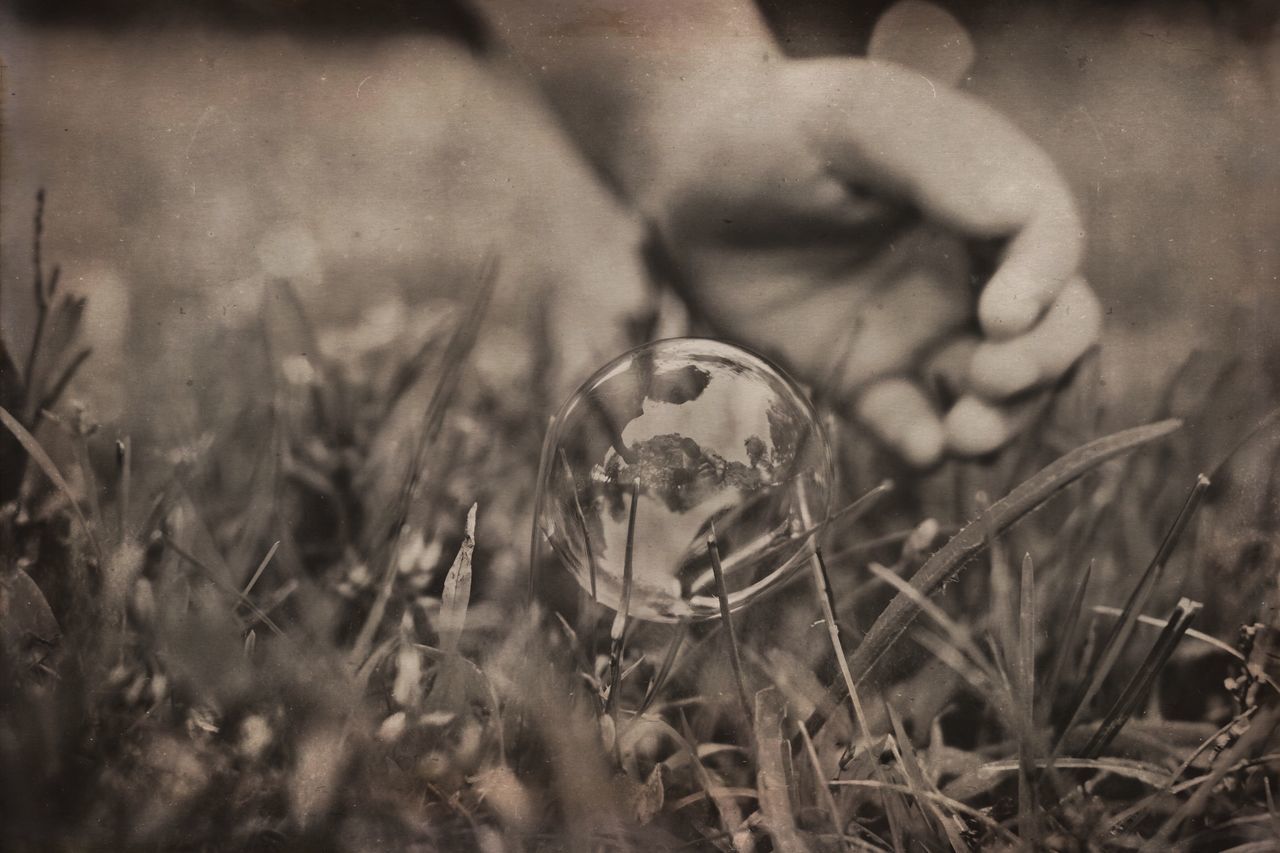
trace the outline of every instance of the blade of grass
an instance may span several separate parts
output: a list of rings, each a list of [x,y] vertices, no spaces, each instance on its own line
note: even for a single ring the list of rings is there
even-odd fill
[[[1108,757],[1099,759],[1067,758],[1060,757],[1054,760],[1054,766],[1063,769],[1100,771],[1138,781],[1154,789],[1164,787],[1167,772],[1161,766],[1122,758]],[[1019,772],[1020,761],[1011,759],[985,763],[946,784],[946,792],[955,799],[967,799],[979,791],[986,791],[990,786],[988,780],[993,777]],[[1049,758],[1036,760],[1035,767],[1041,771],[1049,768]]]
[[[242,604],[260,621],[278,636],[285,636],[283,630],[260,608],[251,600],[245,597],[240,591],[225,585],[217,576],[215,572],[193,555],[188,552],[166,534],[164,538],[166,546],[186,562],[195,568],[218,590]]]
[[[1045,700],[1040,703],[1039,724],[1046,724],[1067,663],[1078,641],[1083,622],[1081,618],[1082,606],[1094,568],[1094,562],[1090,561],[1080,578],[1062,623],[1065,627],[1061,640],[1055,652],[1048,676],[1042,688]]]
[[[99,487],[90,458],[90,453],[88,440],[90,432],[82,422],[77,422],[72,429],[75,439],[76,464],[81,473],[85,498],[89,508],[88,517],[96,530],[105,531],[106,527],[99,492]],[[116,546],[123,544],[126,538],[124,528],[117,528]]]
[[[753,716],[742,666],[741,654],[729,604],[729,595],[723,571],[714,523],[711,524],[706,543],[714,574],[721,618],[725,629],[731,667],[744,720],[749,726]]]
[[[1202,741],[1171,775],[1167,786],[1171,789],[1200,755],[1210,748],[1218,744],[1220,739],[1232,729],[1247,721],[1259,710],[1259,706],[1254,706],[1233,718],[1217,730],[1209,737]]]
[[[470,600],[472,580],[472,559],[475,547],[477,504],[472,504],[467,515],[463,540],[445,579],[442,595],[439,629],[440,648],[446,655],[456,653],[465,624]]]
[[[863,738],[864,749],[871,750],[872,739],[863,707],[851,673],[848,667],[848,661],[840,635],[839,623],[836,616],[834,597],[827,568],[820,549],[816,545],[810,558],[810,566],[816,596],[827,627],[828,637],[841,672],[846,695],[850,700],[855,724]],[[860,517],[882,497],[890,492],[895,485],[889,480],[885,480],[850,505],[846,510],[852,512],[854,518]],[[813,521],[807,510],[807,503],[803,499],[799,503],[801,514],[800,524],[806,528],[813,527]],[[795,737],[790,746],[796,747]]]
[[[367,658],[391,597],[397,572],[396,557],[404,531],[406,518],[421,481],[429,449],[433,444],[460,383],[465,365],[474,348],[482,320],[485,315],[498,279],[498,262],[494,256],[488,254],[480,264],[475,295],[466,315],[450,337],[442,357],[442,370],[424,413],[423,427],[418,433],[398,499],[388,507],[388,515],[394,515],[392,522],[374,529],[395,531],[383,545],[381,557],[385,564],[378,593],[352,647],[349,660],[356,666]]]
[[[1216,651],[1229,655],[1242,663],[1246,661],[1246,657],[1236,648],[1216,637],[1193,629],[1189,629],[1185,632],[1187,637],[1208,645]],[[1163,629],[1168,625],[1168,620],[1142,614],[1137,617],[1137,622],[1142,625]],[[1119,608],[1102,605],[1096,605],[1091,608],[1092,612],[1104,616],[1119,617],[1123,615],[1123,611]],[[1264,673],[1260,673],[1258,677],[1274,689],[1280,689]]]
[[[919,792],[940,793],[930,783],[924,772],[922,765],[899,716],[890,703],[885,700],[884,707],[894,733],[894,753],[904,770],[914,800],[919,808],[934,819],[941,828],[955,853],[967,853],[969,847],[963,840],[953,822],[943,811],[937,800],[932,797],[920,796]]]
[[[783,732],[784,709],[777,689],[771,687],[756,694],[755,721],[758,802],[766,828],[774,840],[778,853],[800,853],[809,850],[796,826],[791,781],[787,766],[791,753]]]
[[[83,348],[68,363],[48,390],[41,398],[31,414],[31,421],[33,425],[37,425],[43,420],[46,411],[52,410],[84,364],[92,356],[92,348]]]
[[[833,597],[825,563],[822,558],[820,549],[815,548],[810,560],[811,573],[814,581],[815,595],[818,600],[827,628],[828,636],[845,684],[845,694],[850,701],[855,723],[863,741],[864,750],[870,750],[872,746],[872,736],[869,729],[866,715],[841,642],[839,626],[835,614]],[[803,724],[800,728],[808,730]]]
[[[844,827],[839,815],[839,811],[830,787],[824,774],[818,754],[811,738],[802,725],[799,730],[804,747],[819,793],[832,824],[833,829],[840,842],[842,849],[849,850],[849,845],[844,834]]]
[[[855,683],[849,670],[834,609],[834,599],[828,573],[820,549],[815,548],[809,562],[815,585],[815,590],[828,631],[828,637],[846,685],[846,694],[849,699],[854,723],[862,739],[863,753],[869,756],[873,745],[868,719]],[[895,851],[902,849],[902,835],[896,816],[903,806],[898,802],[890,803],[891,794],[881,789],[880,794]],[[872,762],[873,772],[877,779],[884,780],[883,768],[873,757]],[[797,728],[804,737],[810,737],[805,724],[801,723]],[[799,734],[792,738],[791,746],[793,750]]]
[[[1154,837],[1143,846],[1142,851],[1156,851],[1167,848],[1170,842],[1184,822],[1199,815],[1207,806],[1213,791],[1225,776],[1250,760],[1250,756],[1270,738],[1280,721],[1280,704],[1272,704],[1261,711],[1247,730],[1233,746],[1221,755],[1210,772],[1188,782],[1196,786],[1196,792],[1186,801],[1163,824]]]
[[[885,547],[910,540],[919,529],[918,525],[911,528],[903,529],[850,546],[830,554],[826,558],[829,565],[836,565],[841,561]],[[953,526],[939,526],[938,535],[954,536],[961,528]]]
[[[26,394],[23,404],[23,412],[27,412],[35,402],[34,395],[38,393],[36,389],[35,374],[49,313],[51,292],[47,291],[44,280],[42,253],[43,219],[45,200],[45,191],[41,187],[36,194],[36,208],[33,221],[33,231],[32,254],[34,299],[37,311],[33,335],[23,373]]]
[[[465,625],[470,602],[472,579],[472,560],[475,544],[477,504],[473,504],[467,514],[463,540],[444,581],[438,629],[439,647],[442,657],[440,668],[430,699],[435,706],[445,709],[457,709],[463,702],[462,678],[463,674],[462,656],[457,652]]]
[[[1124,431],[1095,440],[1061,457],[1024,482],[963,529],[925,563],[912,578],[912,587],[925,595],[932,594],[985,548],[988,530],[994,530],[998,535],[1081,477],[1107,461],[1169,434],[1179,428],[1180,421],[1168,420]],[[877,619],[853,655],[849,666],[855,681],[867,676],[872,668],[905,631],[920,610],[915,600],[899,593]],[[831,712],[844,698],[847,688],[843,679],[829,686],[827,697],[805,723],[812,735],[820,729]]]
[[[272,544],[243,590],[242,595],[247,597],[252,591],[254,587],[275,555],[281,544],[279,539]]]
[[[123,539],[125,535],[131,501],[132,481],[132,448],[131,437],[127,436],[116,441],[116,459],[119,478],[117,498],[117,523],[119,535]]]
[[[526,595],[526,606],[532,615],[536,598],[540,545],[542,540],[547,534],[541,525],[542,509],[545,501],[544,486],[548,473],[548,467],[551,463],[551,451],[555,418],[550,417],[544,434],[543,445],[540,453],[533,507],[533,519],[530,529],[530,536],[528,556],[528,569]]]
[[[0,408],[0,421],[19,443],[31,458],[67,500],[70,507],[96,556],[99,565],[103,565],[104,557],[102,549],[71,488],[55,464],[32,434],[7,410]]]
[[[797,541],[818,536],[831,527],[836,520],[843,519],[852,522],[866,513],[884,496],[894,489],[892,481],[886,480],[863,496],[821,521],[814,522],[801,501],[802,524],[783,522],[775,532],[765,534],[737,549],[721,564],[726,576],[745,566],[759,565],[761,561],[767,561],[783,551],[793,549]],[[712,572],[704,572],[690,584],[692,589],[699,590],[715,582]],[[705,548],[705,539],[696,541],[682,559],[689,560],[701,555]],[[723,525],[741,511],[740,507],[720,520]],[[797,481],[797,490],[803,492],[803,484]]]
[[[633,481],[631,492],[627,534],[625,542],[623,584],[621,599],[610,630],[610,658],[609,663],[610,685],[606,703],[606,709],[613,719],[616,728],[618,712],[618,691],[620,683],[621,664],[629,619],[629,610],[634,578],[634,553],[636,522],[638,507],[639,481]]]
[[[1121,618],[1113,628],[1098,655],[1085,686],[1072,703],[1073,710],[1053,750],[1054,754],[1060,754],[1068,734],[1081,718],[1118,659],[1133,630],[1138,616],[1144,608],[1164,567],[1199,505],[1209,485],[1208,479],[1201,474],[1157,551],[1127,600]]]
[[[906,795],[927,798],[945,806],[952,811],[970,818],[983,826],[989,831],[1014,845],[1018,845],[1018,837],[984,813],[963,803],[942,794],[935,794],[929,791],[913,791],[907,786],[870,779],[838,779],[827,783],[836,787],[857,787],[886,790]]]
[[[565,450],[562,446],[559,450],[559,458],[563,468],[567,483],[571,486],[576,517],[581,527],[586,551],[590,585],[590,593],[592,601],[598,603],[597,586],[597,566],[590,532],[581,503],[572,470],[569,465]]]
[[[1000,646],[1008,657],[1012,657],[1017,641],[1015,630],[1017,619],[1015,612],[1015,597],[1012,571],[1008,555],[995,530],[989,526],[986,531],[988,558],[990,575],[989,580],[990,622],[994,627]],[[983,491],[974,496],[980,512],[986,513],[990,506],[989,499]]]
[[[1203,605],[1183,597],[1176,606],[1173,613],[1145,659],[1107,713],[1102,722],[1082,751],[1082,757],[1096,759],[1122,729],[1149,691],[1156,678],[1167,663],[1174,650],[1188,630],[1191,622]]]
[[[876,564],[872,564],[868,567],[874,576],[899,590],[900,594],[906,596],[914,602],[916,606],[945,631],[949,641],[969,662],[977,668],[993,687],[1007,683],[1007,679],[1003,677],[996,666],[981,650],[965,628],[950,617],[941,608],[925,597],[906,581],[890,571]]]
[[[1034,562],[1028,552],[1022,562],[1020,582],[1020,598],[1019,643],[1017,659],[1017,688],[1016,709],[1020,722],[1018,733],[1019,747],[1019,767],[1018,790],[1019,802],[1018,833],[1024,844],[1035,851],[1040,845],[1036,798],[1035,692],[1035,642],[1036,618]]]
[[[697,741],[682,710],[680,716],[682,737],[681,742],[685,749],[695,776],[704,794],[713,804],[722,827],[736,850],[740,853],[747,853],[754,850],[754,843],[749,831],[744,831],[742,811],[733,797],[726,795],[722,786],[717,783],[698,756],[694,745]]]
[[[637,718],[642,715],[651,707],[673,670],[676,659],[688,630],[688,621],[683,619],[677,623],[661,664],[636,714]]]

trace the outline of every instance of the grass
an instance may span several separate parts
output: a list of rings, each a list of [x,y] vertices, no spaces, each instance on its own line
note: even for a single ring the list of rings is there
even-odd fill
[[[730,615],[713,531],[708,543],[723,616],[706,622],[661,626],[603,609],[542,551],[531,566],[527,539],[542,428],[553,405],[534,377],[517,387],[488,388],[469,367],[497,270],[486,261],[452,319],[419,338],[351,349],[334,356],[282,284],[282,309],[301,346],[272,326],[237,342],[248,366],[225,382],[238,396],[205,392],[201,431],[181,437],[125,436],[63,402],[83,356],[74,331],[82,304],[59,293],[36,253],[35,296],[44,328],[22,363],[0,351],[0,547],[0,848],[7,850],[666,850],[1269,849],[1280,823],[1274,804],[1277,723],[1276,437],[1263,409],[1275,396],[1247,363],[1187,366],[1155,412],[1098,412],[1087,362],[1074,373],[1033,434],[1001,456],[907,478],[862,434],[833,418],[842,504],[868,494],[853,510],[817,524],[810,570],[764,601]],[[1099,423],[1150,423],[1112,432]]]

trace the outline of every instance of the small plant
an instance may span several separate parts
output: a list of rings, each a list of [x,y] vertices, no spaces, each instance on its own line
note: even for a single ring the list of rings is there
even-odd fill
[[[32,336],[22,368],[18,367],[4,341],[0,338],[0,406],[10,413],[25,430],[33,433],[47,415],[57,404],[81,367],[91,354],[90,349],[78,347],[77,342],[86,298],[59,292],[61,269],[56,265],[46,275],[42,255],[45,195],[41,189],[37,194],[33,233],[33,288],[36,313]],[[29,456],[17,437],[9,431],[0,432],[0,504],[8,503],[18,496]]]

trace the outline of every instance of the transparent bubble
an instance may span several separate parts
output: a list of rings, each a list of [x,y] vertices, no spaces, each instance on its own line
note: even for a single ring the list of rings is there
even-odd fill
[[[832,472],[828,445],[813,409],[793,382],[768,362],[740,348],[712,340],[686,338],[661,341],[635,349],[602,368],[566,402],[543,446],[538,525],[560,559],[595,600],[617,610],[621,605],[630,530],[632,534],[632,588],[628,614],[660,622],[718,616],[719,602],[707,539],[713,528],[732,610],[740,608],[779,585],[807,556],[806,541],[828,512]]]

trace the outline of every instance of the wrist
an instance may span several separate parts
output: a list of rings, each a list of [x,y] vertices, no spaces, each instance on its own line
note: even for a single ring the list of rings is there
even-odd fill
[[[664,64],[662,74],[651,74],[637,84],[637,96],[628,100],[625,110],[611,117],[613,121],[606,134],[597,139],[605,145],[590,154],[601,163],[628,199],[645,210],[664,204],[672,188],[686,185],[692,177],[723,168],[722,158],[731,156],[732,143],[752,134],[751,128],[773,117],[759,115],[761,104],[786,105],[766,94],[775,86],[781,60],[767,44],[747,51],[741,43],[727,46],[718,56],[683,57]]]
[[[707,103],[723,103],[727,89],[754,87],[781,55],[752,0],[502,0],[477,0],[512,60],[539,85],[579,147],[622,193],[634,201],[671,155],[678,155],[691,138],[690,123],[707,124],[701,110]]]

